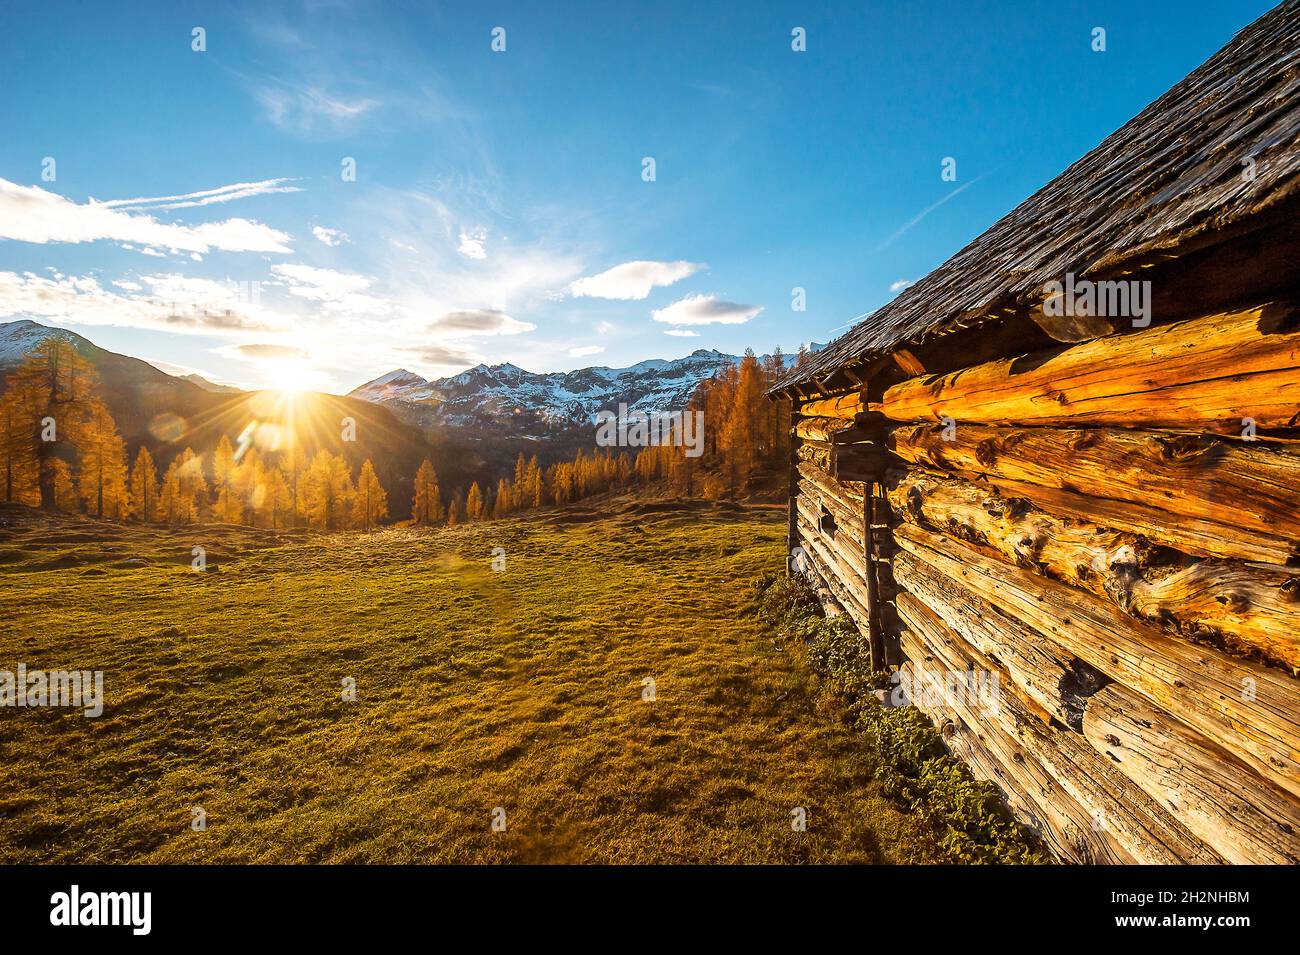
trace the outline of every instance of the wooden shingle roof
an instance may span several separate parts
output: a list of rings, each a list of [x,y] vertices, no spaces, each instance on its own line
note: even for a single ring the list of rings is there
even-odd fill
[[[955,331],[997,321],[1013,311],[1043,300],[1043,286],[1071,272],[1080,277],[1117,274],[1130,265],[1201,244],[1226,228],[1239,226],[1300,191],[1300,0],[1287,0],[1247,27],[1213,57],[955,255],[776,383],[773,392],[825,377],[847,365],[871,359],[905,344],[918,344]],[[1244,175],[1252,158],[1254,178]]]

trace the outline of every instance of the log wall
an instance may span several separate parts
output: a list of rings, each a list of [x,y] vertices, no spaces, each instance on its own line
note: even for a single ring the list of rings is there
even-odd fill
[[[1185,320],[932,376],[924,374],[795,403],[791,542],[807,555],[801,565],[870,637],[877,669],[888,669],[976,776],[997,784],[1011,813],[1064,860],[1091,863],[1300,863],[1300,374],[1300,335],[1294,306],[1285,303]]]

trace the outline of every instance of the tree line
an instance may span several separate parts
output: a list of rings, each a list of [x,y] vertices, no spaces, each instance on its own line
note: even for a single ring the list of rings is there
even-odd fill
[[[389,517],[389,495],[368,458],[355,475],[344,457],[323,448],[309,457],[297,446],[262,456],[256,448],[238,448],[224,435],[209,456],[184,447],[163,469],[143,445],[132,462],[108,408],[98,395],[96,372],[68,340],[51,337],[36,347],[9,379],[0,403],[0,490],[5,501],[117,521],[178,524],[217,522],[278,529],[305,526],[321,530],[372,529]],[[717,498],[749,494],[759,474],[784,468],[791,450],[784,409],[764,396],[785,366],[779,349],[761,363],[751,352],[699,385],[686,410],[704,412],[704,439],[701,457],[686,456],[684,447],[665,444],[633,450],[578,451],[574,458],[544,467],[521,453],[512,472],[493,485],[474,482],[464,492],[442,493],[433,464],[426,458],[412,479],[412,522],[422,525],[488,520],[548,505],[565,505],[601,493],[664,481],[678,495]]]

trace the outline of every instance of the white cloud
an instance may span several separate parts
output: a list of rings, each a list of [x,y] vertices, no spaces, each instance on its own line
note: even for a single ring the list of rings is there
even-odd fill
[[[400,350],[413,356],[426,367],[431,367],[441,370],[461,370],[478,364],[481,360],[479,356],[456,348],[437,344],[407,346]]]
[[[898,293],[910,286],[914,280],[900,279],[890,284],[889,289],[891,293]]]
[[[335,247],[346,242],[351,242],[349,236],[341,230],[319,226],[313,226],[311,231],[314,237],[326,245],[331,247]]]
[[[261,360],[283,360],[290,359],[301,360],[310,357],[310,353],[306,350],[295,346],[272,343],[245,343],[227,347],[223,351],[234,356],[246,359]]]
[[[692,330],[676,328],[664,329],[664,334],[679,337],[700,337],[700,333]]]
[[[457,250],[460,254],[468,258],[479,260],[485,260],[487,256],[485,245],[488,233],[483,229],[477,229],[469,232],[462,231],[459,235],[459,244]]]
[[[0,319],[16,316],[29,316],[61,323],[149,328],[177,332],[215,334],[277,330],[285,326],[284,318],[247,301],[236,285],[177,275],[143,276],[140,283],[120,282],[117,287],[134,294],[123,295],[101,286],[94,276],[60,276],[52,280],[30,273],[0,272]],[[150,293],[140,294],[146,286]]]
[[[605,350],[605,346],[593,345],[572,348],[568,350],[568,355],[572,357],[581,357],[603,353]]]
[[[536,326],[530,323],[515,320],[503,312],[489,309],[447,312],[428,326],[430,331],[442,333],[443,337],[450,339],[479,336],[513,335],[534,330]]]
[[[571,294],[577,297],[592,297],[623,300],[644,300],[654,287],[667,286],[692,275],[706,266],[702,264],[683,261],[668,262],[648,261],[633,261],[621,264],[596,275],[583,278],[573,283],[570,288]]]
[[[24,187],[0,178],[0,238],[43,244],[54,242],[81,243],[104,239],[141,244],[146,254],[159,254],[153,246],[177,251],[206,253],[214,248],[229,251],[289,253],[290,235],[241,217],[193,226],[161,223],[147,214],[131,214],[93,201],[79,204],[36,186]]]
[[[652,311],[652,318],[656,321],[674,325],[743,324],[762,311],[762,307],[735,303],[721,300],[711,295],[692,295],[677,301],[662,309]]]
[[[270,121],[280,128],[306,135],[335,135],[343,133],[380,105],[378,100],[367,97],[349,97],[331,92],[318,83],[301,85],[272,79],[254,92]]]
[[[102,201],[99,205],[111,208],[126,208],[138,211],[171,210],[182,208],[199,207],[267,194],[299,192],[303,191],[300,187],[283,185],[294,180],[284,178],[248,183],[241,183],[185,194],[151,198],[138,198]]]
[[[370,277],[328,269],[296,264],[280,264],[272,267],[271,272],[286,283],[290,294],[320,304],[325,310],[381,314],[391,311],[392,305],[388,300],[365,293],[373,281]]]

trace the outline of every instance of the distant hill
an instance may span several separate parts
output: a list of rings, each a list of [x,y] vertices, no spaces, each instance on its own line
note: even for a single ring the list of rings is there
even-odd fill
[[[537,455],[543,465],[572,456],[578,447],[592,447],[595,434],[589,429],[555,432],[544,442],[527,435],[480,434],[475,428],[435,423],[427,427],[395,415],[391,406],[350,396],[304,393],[291,402],[276,392],[245,392],[216,385],[196,376],[174,377],[139,359],[114,353],[71,331],[22,320],[0,324],[0,391],[7,377],[41,341],[53,336],[69,342],[95,369],[101,381],[100,391],[133,457],[140,446],[146,446],[163,467],[187,445],[200,452],[210,452],[224,434],[234,442],[253,423],[268,449],[277,429],[287,429],[292,421],[302,446],[309,455],[322,447],[345,456],[354,470],[370,457],[382,482],[390,492],[390,514],[398,519],[409,514],[411,481],[421,461],[428,456],[436,468],[444,492],[463,491],[473,480],[492,483],[509,472],[518,454]],[[356,442],[342,441],[343,418],[356,421]]]
[[[401,419],[423,426],[475,427],[481,431],[525,435],[555,434],[589,426],[600,409],[616,410],[620,402],[637,411],[665,411],[683,409],[699,385],[727,365],[740,362],[740,357],[703,349],[676,360],[650,359],[626,368],[590,367],[567,372],[531,373],[512,364],[479,365],[451,377],[429,380],[405,369],[396,370],[354,389],[349,396],[385,406]]]
[[[196,373],[186,374],[188,375],[177,376],[182,380],[188,381],[209,392],[220,394],[238,394],[243,392],[243,389],[228,385],[223,385],[212,382],[201,376]]]

